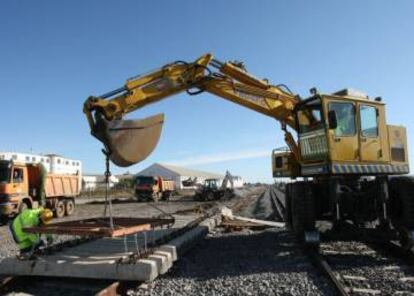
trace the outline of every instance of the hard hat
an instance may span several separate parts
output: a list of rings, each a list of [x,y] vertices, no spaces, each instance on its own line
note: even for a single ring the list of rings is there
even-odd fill
[[[41,216],[40,218],[43,224],[49,224],[53,217],[53,212],[49,209],[45,209],[41,212]]]

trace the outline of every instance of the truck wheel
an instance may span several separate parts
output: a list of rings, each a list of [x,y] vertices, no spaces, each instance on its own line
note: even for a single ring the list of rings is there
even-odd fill
[[[167,192],[169,191],[165,192],[162,194],[162,199],[166,201],[169,201],[172,195],[172,192],[171,191]]]
[[[158,193],[154,193],[152,196],[152,198],[154,202],[158,202],[161,198],[161,194],[159,191]]]
[[[305,238],[305,231],[311,231],[315,230],[315,211],[314,198],[311,192],[311,188],[307,182],[296,182],[291,187],[292,225],[293,231],[295,235],[299,242],[303,242]]]
[[[143,202],[147,200],[148,198],[149,197],[143,194],[137,193],[136,196],[137,201],[139,202]]]
[[[6,225],[8,222],[8,217],[6,216],[0,216],[0,225]]]
[[[66,216],[70,216],[74,213],[75,209],[75,203],[73,199],[67,199],[65,202],[65,214]]]
[[[213,201],[215,198],[215,196],[213,192],[208,192],[206,195],[206,200],[209,201]]]
[[[54,211],[55,217],[60,218],[62,218],[65,214],[65,204],[62,200],[58,200],[56,203]]]

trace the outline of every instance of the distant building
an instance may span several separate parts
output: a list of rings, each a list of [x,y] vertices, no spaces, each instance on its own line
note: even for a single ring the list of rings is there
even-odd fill
[[[119,181],[120,182],[124,181],[125,180],[131,180],[136,176],[132,174],[131,174],[128,172],[120,175],[116,175],[116,177]]]
[[[105,176],[103,175],[97,175],[89,174],[87,175],[83,175],[82,180],[82,190],[85,191],[92,191],[101,188],[105,188],[106,185],[105,180]],[[110,188],[114,187],[118,182],[119,184],[119,180],[116,176],[112,175],[109,180],[109,186]]]
[[[167,180],[171,180],[175,181],[175,185],[176,189],[192,188],[195,186],[184,186],[183,181],[186,185],[185,181],[192,180],[199,184],[203,183],[205,179],[215,178],[223,181],[224,175],[196,170],[182,167],[165,164],[154,163],[147,168],[137,173],[136,175],[151,176],[160,176]]]
[[[62,174],[81,175],[82,171],[82,165],[81,161],[62,157],[62,156],[55,154],[45,154],[45,155],[25,153],[9,152],[0,152],[0,160],[12,160],[17,162],[28,163],[42,163],[46,169],[48,173],[58,174]]]

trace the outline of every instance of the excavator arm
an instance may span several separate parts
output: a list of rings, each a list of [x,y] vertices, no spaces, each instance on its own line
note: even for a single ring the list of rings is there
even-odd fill
[[[84,110],[93,135],[101,141],[109,151],[111,160],[116,164],[122,166],[128,166],[146,158],[155,147],[159,138],[163,121],[162,114],[138,121],[122,120],[123,116],[137,109],[184,91],[191,95],[199,94],[205,91],[273,118],[281,122],[282,128],[285,132],[285,139],[295,158],[298,159],[298,149],[293,137],[286,127],[296,128],[293,111],[299,99],[285,87],[281,85],[275,86],[269,84],[267,80],[261,80],[249,74],[242,63],[236,62],[229,62],[223,63],[214,59],[211,54],[205,54],[192,63],[179,61],[166,65],[155,71],[129,79],[123,87],[103,95],[96,97],[92,96],[87,99],[84,105]]]

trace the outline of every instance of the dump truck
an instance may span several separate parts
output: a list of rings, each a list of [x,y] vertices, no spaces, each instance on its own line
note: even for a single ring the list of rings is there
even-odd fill
[[[75,197],[79,195],[81,184],[81,177],[80,172],[77,174],[58,174],[48,173],[46,169],[42,164],[18,162],[11,160],[0,160],[0,216],[3,221],[20,213],[27,208],[35,208],[42,206],[49,208],[53,211],[55,216],[59,218],[65,215],[72,215],[75,209]]]
[[[160,176],[137,176],[135,180],[135,195],[138,201],[148,200],[153,201],[165,200],[169,200],[175,187],[175,182],[170,180],[165,180]]]
[[[185,91],[190,95],[209,93],[274,119],[280,124],[288,150],[271,154],[273,166],[272,171],[275,177],[288,177],[292,179],[286,189],[286,200],[287,222],[298,240],[312,246],[318,246],[320,238],[317,221],[329,221],[338,232],[342,224],[351,222],[358,228],[372,227],[387,239],[398,238],[406,248],[414,246],[414,178],[409,176],[409,163],[406,127],[388,124],[386,116],[386,105],[381,97],[372,98],[362,92],[347,88],[331,93],[322,92],[313,87],[305,97],[294,93],[284,84],[271,84],[270,80],[256,77],[248,72],[244,63],[237,61],[220,61],[208,53],[193,61],[176,61],[165,65],[151,72],[128,79],[123,86],[100,96],[89,96],[84,103],[84,110],[92,135],[102,142],[111,154],[110,158],[115,164],[126,167],[142,161],[153,151],[159,139],[164,121],[164,114],[136,120],[123,120],[126,114]]]

